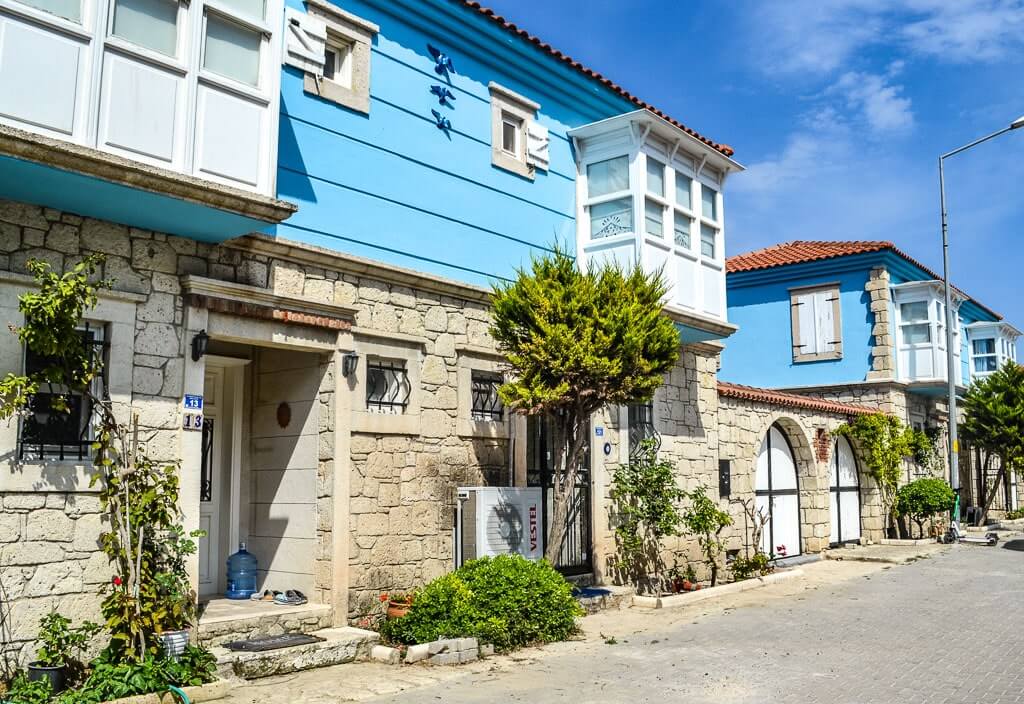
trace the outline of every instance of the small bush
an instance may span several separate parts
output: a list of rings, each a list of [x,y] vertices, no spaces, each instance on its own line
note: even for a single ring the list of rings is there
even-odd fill
[[[1015,520],[1024,518],[1024,508],[1019,509],[1007,512],[1006,517],[1007,520]]]
[[[517,555],[504,555],[470,561],[454,572],[434,580],[417,593],[409,613],[401,618],[385,622],[381,628],[381,635],[391,642],[411,644],[428,642],[442,638],[475,637],[504,651],[534,643],[564,640],[576,631],[575,618],[583,612],[572,595],[571,585],[545,561],[533,562]]]
[[[910,517],[918,524],[919,534],[923,536],[923,522],[936,514],[952,510],[955,502],[955,494],[951,488],[945,480],[936,478],[920,478],[902,487],[897,492],[893,510],[896,515]]]

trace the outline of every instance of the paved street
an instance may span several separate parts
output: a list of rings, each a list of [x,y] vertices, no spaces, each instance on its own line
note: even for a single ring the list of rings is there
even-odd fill
[[[903,567],[837,561],[808,566],[805,584],[786,583],[730,597],[715,605],[660,612],[623,611],[587,618],[585,640],[526,651],[515,658],[496,658],[467,669],[355,665],[308,673],[235,690],[231,702],[302,701],[306,704],[354,699],[377,702],[660,702],[824,702],[828,704],[890,702],[982,702],[989,704],[1024,702],[1024,538],[993,547],[958,546]]]

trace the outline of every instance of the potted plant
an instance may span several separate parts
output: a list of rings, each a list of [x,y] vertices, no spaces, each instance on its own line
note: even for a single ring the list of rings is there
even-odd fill
[[[403,593],[399,592],[391,594],[385,593],[380,596],[381,601],[387,604],[386,611],[386,615],[389,620],[397,619],[405,616],[411,608],[414,598],[413,592]]]
[[[101,628],[98,624],[87,621],[77,628],[70,628],[71,620],[56,612],[52,612],[40,619],[40,628],[37,640],[40,644],[35,660],[28,664],[28,677],[29,681],[48,680],[53,694],[62,691],[66,684],[68,666],[74,662],[77,655],[83,651],[90,640]]]
[[[196,618],[196,595],[186,576],[185,561],[187,556],[195,553],[197,549],[196,542],[190,538],[200,537],[201,533],[186,535],[180,525],[174,525],[162,533],[161,539],[153,540],[154,551],[162,554],[163,560],[169,571],[153,575],[153,593],[156,610],[160,617],[156,620],[158,636],[167,657],[177,661],[189,643],[192,624]]]
[[[683,579],[682,583],[683,591],[691,591],[694,589],[694,585],[696,581],[696,574],[693,565],[688,563],[683,573]]]

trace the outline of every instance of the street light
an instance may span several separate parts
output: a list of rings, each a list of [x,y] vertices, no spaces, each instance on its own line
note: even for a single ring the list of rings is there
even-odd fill
[[[943,272],[945,315],[945,333],[946,339],[949,428],[948,456],[951,487],[958,493],[960,488],[958,460],[958,443],[956,409],[956,383],[954,377],[954,337],[951,298],[947,213],[945,198],[944,173],[944,160],[1010,131],[1024,127],[1024,114],[1012,122],[1008,126],[940,156],[939,161],[940,199],[943,258]]]

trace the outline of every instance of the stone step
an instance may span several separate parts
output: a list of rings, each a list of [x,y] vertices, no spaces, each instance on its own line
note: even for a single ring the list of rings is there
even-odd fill
[[[210,648],[217,660],[218,676],[232,678],[255,679],[351,662],[368,658],[372,647],[379,642],[379,633],[350,627],[320,629],[310,634],[325,639],[321,642],[261,652],[233,652],[221,646]]]
[[[237,601],[218,599],[202,605],[202,612],[199,618],[198,639],[204,646],[211,647],[237,640],[246,640],[258,637],[280,635],[288,633],[309,633],[332,626],[332,610],[330,606],[313,604],[288,606],[265,602]]]
[[[607,610],[614,610],[629,607],[632,603],[632,598],[635,593],[635,589],[627,586],[610,586],[583,587],[574,590],[574,596],[588,615]]]

